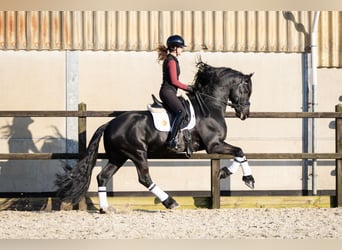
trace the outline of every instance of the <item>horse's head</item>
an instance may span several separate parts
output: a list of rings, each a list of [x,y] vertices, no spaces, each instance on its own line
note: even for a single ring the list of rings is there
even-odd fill
[[[231,87],[229,95],[229,100],[230,98],[231,103],[228,105],[234,108],[237,117],[238,117],[242,120],[244,120],[249,116],[250,102],[249,100],[252,92],[252,83],[251,78],[253,74],[248,74],[250,75],[242,75],[238,77],[236,83]]]
[[[205,63],[200,60],[197,64],[198,69],[199,69],[195,77],[195,87],[206,100],[207,104],[212,102],[212,105],[219,106],[223,109],[228,105],[234,108],[237,117],[243,120],[249,116],[249,110],[250,104],[249,100],[252,90],[252,83],[251,78],[253,74],[245,75],[238,71],[225,67],[213,67]]]

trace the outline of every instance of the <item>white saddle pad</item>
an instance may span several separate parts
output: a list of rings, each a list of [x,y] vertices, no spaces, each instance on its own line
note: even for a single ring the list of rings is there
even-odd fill
[[[151,113],[153,117],[154,125],[155,126],[157,130],[166,132],[170,131],[171,127],[169,119],[169,117],[166,110],[163,108],[155,108],[151,107],[151,105],[146,106]],[[195,113],[192,105],[190,101],[189,100],[190,106],[190,110],[191,118],[189,124],[185,127],[180,130],[192,129],[195,126],[196,122]]]

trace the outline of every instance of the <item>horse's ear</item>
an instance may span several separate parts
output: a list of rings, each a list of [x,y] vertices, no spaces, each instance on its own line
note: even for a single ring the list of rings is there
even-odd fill
[[[244,76],[244,81],[248,82],[254,74],[254,71],[253,73],[245,75]]]
[[[202,61],[202,57],[201,54],[198,54],[196,57],[196,65],[200,64],[204,61]]]

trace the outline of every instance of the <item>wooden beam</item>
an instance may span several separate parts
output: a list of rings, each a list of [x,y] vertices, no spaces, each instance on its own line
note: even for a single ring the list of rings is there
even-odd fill
[[[115,117],[127,111],[65,111],[0,111],[0,117],[77,117],[81,116],[90,117]],[[251,112],[248,118],[342,118],[342,112]],[[234,112],[226,112],[225,115],[226,118],[237,118]],[[142,110],[135,110],[138,111],[144,111]]]
[[[220,200],[221,204],[219,208],[224,209],[255,208],[328,208],[332,207],[330,196],[223,196]],[[64,210],[71,210],[74,208],[68,204],[64,204],[63,208],[58,197],[25,197],[23,198],[0,198],[0,211],[12,210],[23,211],[41,211]],[[145,210],[149,211],[168,210],[160,203],[159,199],[151,195],[143,197],[131,196],[108,197],[108,204],[118,212],[126,212],[134,210]],[[180,205],[179,209],[206,209],[210,208],[210,197],[183,196],[172,196]],[[77,208],[80,210],[86,210],[90,211],[99,209],[99,201],[97,196],[87,196],[82,205]]]
[[[218,177],[218,173],[220,169],[220,159],[212,159],[211,162],[211,208],[214,209],[219,209],[220,207],[220,180]]]
[[[249,159],[273,159],[277,160],[286,159],[342,159],[342,152],[338,153],[247,153],[246,156]],[[39,160],[62,159],[79,159],[79,154],[75,153],[0,153],[0,160]],[[229,155],[197,153],[192,155],[189,159],[194,160],[199,159],[207,160],[214,159],[233,159],[233,156]],[[171,155],[151,155],[148,159],[188,159],[184,154],[173,154]],[[98,153],[98,159],[107,159],[106,155],[103,153]]]
[[[342,159],[340,158],[341,159],[336,159],[336,202],[338,207],[342,207]],[[336,153],[342,153],[342,119],[337,117],[335,122],[336,124],[335,134],[336,132]],[[342,110],[342,104],[339,104],[335,106],[336,112],[341,112]]]

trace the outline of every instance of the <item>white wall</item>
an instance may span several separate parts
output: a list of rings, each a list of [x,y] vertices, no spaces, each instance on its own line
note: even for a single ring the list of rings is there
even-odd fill
[[[158,95],[161,78],[161,65],[156,62],[156,52],[95,52],[79,51],[79,101],[87,104],[88,110],[143,110],[151,100],[151,93]],[[0,51],[0,110],[66,110],[65,52],[50,52]],[[253,73],[253,91],[251,99],[251,111],[273,111],[277,112],[302,111],[302,73],[302,54],[211,53],[201,52],[202,60],[212,65],[230,67],[245,73]],[[250,119],[243,121],[234,118],[227,119],[228,129],[227,142],[242,147],[246,153],[270,152],[275,153],[302,152],[302,139],[303,135],[301,119]],[[25,145],[33,141],[39,151],[46,147],[53,152],[64,152],[66,131],[65,118],[32,118],[33,122],[21,129],[19,124],[13,124],[13,118],[0,118],[0,154],[9,152],[7,129],[15,129],[19,135],[10,142],[17,142],[16,150],[28,151]],[[0,192],[45,192],[54,190],[53,181],[55,172],[61,170],[61,161],[0,161]],[[166,190],[210,190],[210,170],[208,161],[152,160],[151,165],[151,172],[153,180]],[[302,174],[301,161],[261,161],[250,160],[256,181],[256,190],[300,190],[302,186]],[[334,106],[340,101],[342,90],[340,82],[342,71],[337,69],[318,69],[318,111],[334,111]],[[138,183],[135,169],[130,162],[120,170],[108,187],[118,191],[146,190]],[[318,121],[318,152],[334,152],[334,132],[332,119],[323,119]],[[335,189],[334,161],[318,161],[318,189]],[[198,54],[186,52],[180,57],[181,73],[180,79],[187,84],[192,82],[196,69],[195,65]],[[222,190],[248,190],[241,180],[241,172],[237,172],[234,176],[221,182]],[[88,118],[88,141],[96,128],[110,118]],[[105,161],[100,161],[94,171],[90,191],[97,191],[95,177]],[[24,119],[18,123],[28,122]],[[223,165],[230,162],[222,161]],[[32,135],[23,133],[29,131]]]

